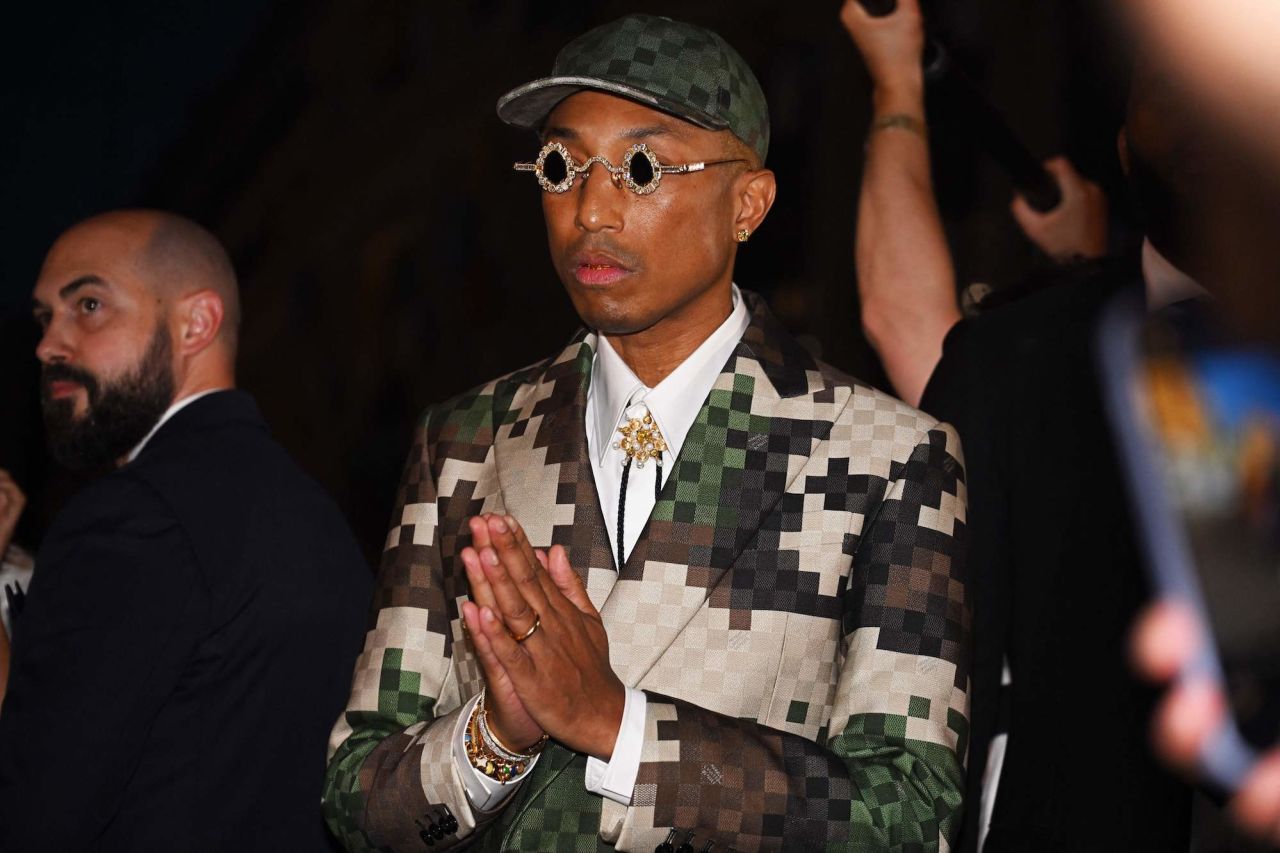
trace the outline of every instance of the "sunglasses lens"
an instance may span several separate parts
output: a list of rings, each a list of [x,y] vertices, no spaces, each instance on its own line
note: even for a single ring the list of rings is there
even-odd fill
[[[653,164],[643,152],[637,152],[631,157],[628,167],[628,174],[632,182],[640,188],[647,188],[655,179],[655,172]]]
[[[551,184],[560,185],[568,178],[568,167],[564,157],[559,151],[553,149],[547,152],[543,160],[543,175]]]

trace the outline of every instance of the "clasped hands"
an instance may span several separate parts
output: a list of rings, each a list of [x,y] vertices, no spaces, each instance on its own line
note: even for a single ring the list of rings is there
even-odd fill
[[[470,601],[462,603],[462,614],[487,684],[486,707],[494,734],[509,748],[522,750],[546,734],[571,749],[607,761],[611,757],[625,707],[625,688],[609,663],[608,640],[602,620],[560,545],[545,551],[533,548],[521,526],[510,516],[489,514],[469,519],[473,545],[462,549],[461,556],[470,586]]]

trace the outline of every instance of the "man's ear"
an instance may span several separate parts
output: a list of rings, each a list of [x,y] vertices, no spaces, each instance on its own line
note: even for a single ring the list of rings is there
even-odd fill
[[[762,224],[774,201],[776,194],[776,179],[774,173],[768,169],[763,168],[748,171],[737,177],[738,211],[733,228],[735,233],[745,230],[749,234],[755,233]]]
[[[204,350],[217,339],[224,320],[224,307],[222,298],[216,291],[207,289],[189,294],[178,300],[176,314],[178,325],[178,332],[175,343],[178,353],[184,355],[194,355]]]

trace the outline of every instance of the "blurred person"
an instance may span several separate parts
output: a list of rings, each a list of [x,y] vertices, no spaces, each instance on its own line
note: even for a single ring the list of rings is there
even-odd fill
[[[1234,0],[1221,4],[1208,4],[1194,0],[1129,0],[1116,8],[1132,18],[1140,38],[1169,74],[1186,89],[1190,97],[1221,129],[1254,154],[1270,174],[1280,174],[1280,160],[1275,142],[1280,135],[1280,116],[1274,106],[1280,98],[1280,56],[1274,48],[1280,33],[1280,7],[1271,0]]]
[[[19,592],[24,584],[29,586],[30,572],[30,562],[25,552],[12,543],[13,535],[26,503],[25,494],[7,470],[0,469],[0,597],[0,673],[0,703],[2,705],[8,676],[10,651],[9,635],[12,629],[12,613],[7,597],[2,591],[16,584]]]
[[[551,77],[520,86],[499,100],[499,117],[540,134],[538,160],[516,166],[540,185],[552,263],[586,328],[560,354],[427,410],[407,462],[378,583],[376,626],[368,635],[347,713],[334,732],[325,810],[347,849],[412,851],[460,844],[483,850],[945,850],[955,838],[967,722],[967,604],[961,555],[965,526],[961,455],[950,428],[816,361],[783,330],[760,298],[733,285],[738,249],[760,228],[775,196],[775,175],[764,166],[770,125],[762,90],[742,58],[712,32],[665,18],[634,14],[581,35],[558,54]]]
[[[324,850],[328,846],[318,808],[326,735],[342,705],[364,624],[371,578],[337,508],[271,438],[251,396],[234,389],[239,300],[232,264],[214,237],[193,222],[160,211],[116,211],[86,220],[61,235],[49,251],[34,290],[34,314],[43,332],[36,351],[42,367],[42,401],[50,451],[69,468],[103,472],[62,510],[43,540],[27,604],[14,629],[9,689],[0,720],[0,849],[17,851]]]
[[[1228,702],[1220,689],[1207,679],[1179,681],[1161,701],[1154,718],[1152,735],[1156,748],[1164,759],[1188,774],[1195,774],[1202,748],[1217,729],[1228,712]],[[1197,653],[1197,648],[1206,640],[1200,635],[1199,623],[1184,606],[1174,602],[1161,602],[1148,608],[1138,622],[1132,638],[1132,652],[1135,665],[1147,677],[1162,683],[1170,681]],[[1265,753],[1230,800],[1229,811],[1236,823],[1259,840],[1280,846],[1280,746]]]
[[[0,557],[4,554],[12,543],[14,533],[26,503],[26,496],[9,472],[0,467]]]
[[[16,597],[20,602],[23,591],[29,587],[33,564],[30,554],[14,541],[14,535],[26,504],[26,497],[22,489],[8,471],[0,468],[0,628],[11,633],[14,614],[11,609],[10,598]]]
[[[1204,225],[1206,187],[1230,174],[1216,171],[1209,143],[1162,78],[1141,67],[1136,71],[1121,153],[1149,223],[1140,272],[1117,260],[1069,269],[1062,284],[962,321],[954,307],[955,277],[932,195],[921,64],[923,30],[917,0],[900,0],[897,13],[876,19],[850,0],[841,16],[867,62],[876,90],[857,234],[859,283],[866,331],[904,395],[919,394],[923,410],[956,424],[966,448],[975,612],[975,674],[967,817],[960,850],[1186,850],[1189,844],[1190,789],[1164,770],[1149,751],[1145,729],[1155,695],[1129,675],[1120,650],[1128,626],[1148,591],[1098,383],[1093,348],[1099,314],[1119,291],[1142,288],[1153,307],[1203,293],[1193,278],[1206,269],[1188,248],[1187,235]],[[1102,229],[1052,229],[1016,202],[1013,213],[1033,239],[1100,233]],[[1066,200],[1076,199],[1086,211],[1093,191],[1076,191],[1068,173],[1054,166]]]

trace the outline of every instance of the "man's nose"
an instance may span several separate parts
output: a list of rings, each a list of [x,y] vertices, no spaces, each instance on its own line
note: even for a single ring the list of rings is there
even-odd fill
[[[69,361],[73,350],[71,342],[62,324],[54,320],[45,328],[36,348],[35,353],[39,361],[45,364]]]
[[[578,190],[576,224],[580,229],[590,232],[623,230],[624,218],[623,212],[627,201],[627,191],[621,188],[621,183],[600,160],[596,160],[587,164],[588,170],[580,176],[581,185]]]

